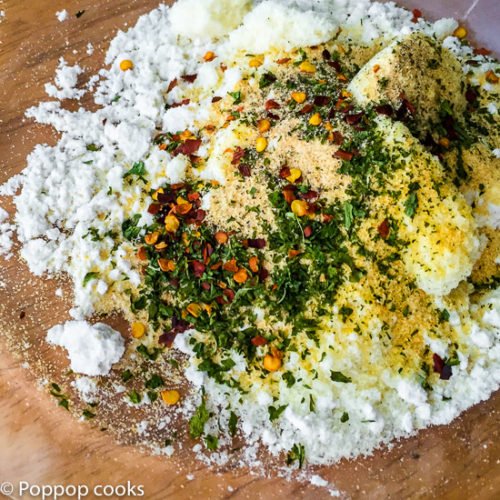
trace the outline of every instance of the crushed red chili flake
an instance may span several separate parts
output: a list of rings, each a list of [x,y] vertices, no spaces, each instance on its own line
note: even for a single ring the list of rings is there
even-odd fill
[[[279,120],[280,117],[277,115],[270,112],[267,112],[267,117],[273,120]]]
[[[275,63],[280,64],[285,64],[291,60],[291,58],[282,58],[275,61],[277,62]]]
[[[181,77],[183,80],[189,83],[193,83],[196,79],[197,78],[197,74],[191,74],[189,75],[185,75]]]
[[[170,82],[167,89],[167,93],[174,89],[178,84],[178,80],[176,78],[171,81]]]
[[[169,192],[163,193],[158,193],[157,198],[158,202],[163,205],[175,202],[176,196],[174,192],[170,191]]]
[[[245,164],[239,164],[238,167],[238,169],[240,173],[243,177],[250,177],[251,175],[251,168],[249,165]]]
[[[348,161],[351,161],[354,155],[353,153],[340,149],[336,151],[333,156],[340,159]]]
[[[323,222],[326,223],[331,222],[334,218],[334,216],[330,214],[322,214]]]
[[[182,144],[176,148],[173,152],[174,156],[179,154],[190,155],[194,154],[200,147],[202,142],[201,139],[188,139]]]
[[[379,234],[381,238],[385,239],[389,236],[390,230],[389,220],[385,219],[380,224],[377,229]]]
[[[438,354],[434,353],[433,356],[433,368],[434,372],[440,374],[440,379],[445,380],[449,380],[452,375],[452,371],[451,366],[447,365],[444,361]]]
[[[211,101],[213,103],[214,103],[218,102],[222,100],[222,97],[218,96],[214,96]]]
[[[349,125],[354,125],[359,123],[363,117],[363,113],[357,113],[355,114],[350,114],[346,115],[345,120]]]
[[[387,104],[382,104],[384,105],[379,105],[375,107],[375,111],[379,114],[385,115],[388,116],[392,116],[394,112],[394,111],[391,105]]]
[[[329,61],[331,58],[331,53],[326,49],[325,48],[322,52],[322,55],[323,59]]]
[[[193,260],[190,264],[190,266],[193,272],[193,275],[198,278],[202,276],[205,271],[206,267],[203,263],[197,260]]]
[[[269,271],[263,267],[261,267],[261,269],[259,271],[259,280],[262,282],[266,280],[269,276]]]
[[[256,336],[251,339],[251,343],[256,347],[265,345],[269,342],[264,337],[260,336]]]
[[[309,103],[305,105],[304,105],[302,109],[300,111],[301,114],[306,114],[312,111],[314,107],[313,104]]]
[[[231,164],[235,165],[239,164],[241,160],[245,154],[245,150],[239,146],[237,146],[234,151],[233,153],[233,157],[231,163]]]
[[[159,336],[159,342],[167,347],[171,347],[174,341],[177,334],[183,333],[191,327],[189,323],[182,319],[173,316],[171,321],[172,321],[171,329]]]
[[[407,111],[411,114],[414,115],[416,111],[416,109],[414,105],[403,95],[401,96],[402,102],[402,104]]]
[[[336,72],[340,73],[341,71],[341,66],[339,62],[337,61],[328,61],[328,65],[333,68]]]
[[[250,239],[246,240],[249,248],[261,249],[265,247],[266,245],[266,240],[263,238],[256,238],[254,239]]]
[[[303,231],[305,239],[306,238],[308,238],[312,235],[313,231],[312,227],[310,226],[306,226]]]
[[[154,203],[150,205],[147,210],[149,214],[154,215],[158,214],[158,213],[161,209],[161,205],[156,203]]]
[[[192,202],[200,199],[200,194],[197,192],[191,192],[187,194],[187,196],[188,200]]]
[[[469,87],[466,91],[465,96],[466,100],[470,103],[473,103],[477,101],[478,96],[478,92],[474,89],[471,87]]]
[[[279,173],[279,177],[283,179],[285,179],[291,175],[290,169],[287,165],[283,165],[285,166],[282,166]]]
[[[211,287],[210,283],[206,282],[202,282],[201,285],[202,288],[207,291],[210,290]]]
[[[158,338],[159,343],[169,348],[171,348],[175,339],[177,335],[177,333],[173,331],[169,331],[160,335],[159,340]]]
[[[319,95],[321,96],[315,96],[313,102],[315,106],[325,106],[329,104],[331,102],[331,98],[327,96],[325,96]]]
[[[318,192],[313,190],[309,190],[309,191],[301,195],[304,200],[310,200],[315,199],[319,197],[319,193]]]
[[[481,48],[475,48],[474,50],[474,54],[486,56],[491,54],[492,53],[491,50],[490,50],[483,47]]]
[[[227,288],[223,290],[223,295],[227,298],[229,302],[231,302],[233,301],[235,297],[235,293],[232,289],[228,288]]]
[[[282,191],[283,196],[285,200],[288,204],[291,204],[296,198],[295,193],[295,189],[294,187],[290,185],[291,186],[286,186]]]
[[[169,105],[169,108],[174,108],[190,104],[190,100],[191,99],[187,98],[179,102]]]
[[[422,16],[423,15],[421,10],[417,9],[413,9],[412,13],[413,15],[413,17],[411,21],[414,23],[418,22],[418,21]]]
[[[268,111],[274,109],[280,109],[281,107],[279,103],[272,99],[270,99],[266,101],[265,105],[265,109]]]

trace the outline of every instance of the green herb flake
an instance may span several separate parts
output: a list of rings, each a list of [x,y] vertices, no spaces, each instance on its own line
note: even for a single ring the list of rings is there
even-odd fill
[[[342,372],[336,371],[331,371],[331,373],[330,377],[332,381],[342,383],[351,383],[353,380],[349,377],[345,376]]]
[[[135,390],[133,390],[128,393],[128,396],[131,402],[135,404],[139,404],[142,400],[142,396]]]
[[[236,434],[237,430],[238,418],[236,414],[232,411],[231,411],[229,420],[228,425],[230,434],[233,438]]]
[[[101,273],[95,272],[88,272],[84,277],[83,281],[82,283],[84,287],[91,281],[99,278],[100,274]]]
[[[189,422],[189,433],[192,439],[196,439],[202,436],[204,431],[204,427],[210,417],[210,415],[205,405],[205,400],[203,399],[201,404],[196,410]]]
[[[269,420],[272,421],[277,420],[287,407],[289,405],[285,404],[287,405],[280,406],[276,408],[272,406],[268,407],[269,416]]]
[[[298,467],[302,469],[305,459],[305,447],[301,444],[295,444],[288,453],[286,462],[288,466],[295,462],[298,462]]]

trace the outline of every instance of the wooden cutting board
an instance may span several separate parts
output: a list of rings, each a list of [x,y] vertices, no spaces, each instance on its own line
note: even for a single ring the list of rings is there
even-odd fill
[[[264,478],[244,470],[217,473],[200,464],[195,467],[177,464],[166,458],[147,456],[132,448],[118,445],[106,434],[76,421],[45,394],[37,390],[34,378],[9,352],[0,334],[0,498],[4,480],[13,483],[13,498],[18,498],[18,483],[23,480],[33,484],[84,484],[90,487],[99,484],[124,484],[143,485],[146,498],[291,498],[331,498],[327,489],[314,487],[309,482],[288,481],[278,478]],[[6,14],[0,23],[0,183],[23,169],[26,156],[38,142],[54,143],[56,137],[50,130],[23,118],[24,109],[46,98],[43,84],[52,80],[59,57],[63,56],[71,64],[77,62],[91,75],[103,65],[103,53],[117,30],[134,24],[138,16],[157,6],[157,0],[88,0],[84,1],[36,0],[0,0],[0,8]],[[319,468],[315,471],[347,496],[354,498],[403,498],[412,497],[467,498],[494,498],[500,495],[500,454],[499,429],[500,392],[489,400],[475,407],[448,426],[429,429],[371,457],[342,463],[335,467]],[[3,282],[16,283],[27,271],[26,267],[13,259],[0,262],[0,305],[5,306],[0,316],[1,332],[17,329],[23,312],[27,319],[41,301],[48,302],[50,312],[47,317],[31,323],[29,328],[44,331],[47,325],[66,319],[67,302],[54,296],[55,282],[38,280],[28,287],[3,286]],[[417,7],[430,16],[445,15],[466,18],[480,44],[500,51],[496,22],[500,14],[497,0],[443,1],[403,2],[411,8]],[[61,24],[56,20],[55,12],[64,8],[70,12],[70,18]],[[95,51],[91,57],[85,52],[88,41],[94,45]],[[86,11],[78,18],[74,15],[78,11]]]

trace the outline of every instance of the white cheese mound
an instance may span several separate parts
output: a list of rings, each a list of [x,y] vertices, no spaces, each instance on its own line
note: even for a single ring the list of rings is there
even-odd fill
[[[69,15],[66,9],[62,9],[64,10],[57,11],[56,14],[55,14],[59,22],[63,22],[68,19]]]
[[[6,255],[6,258],[10,258],[11,254],[11,250],[13,245],[13,238],[16,227],[8,222],[9,216],[8,212],[1,208],[0,209],[0,254]]]
[[[58,67],[56,71],[55,84],[49,83],[45,84],[45,91],[50,96],[59,99],[80,99],[85,93],[85,89],[77,89],[75,88],[78,82],[78,78],[83,72],[82,68],[78,65],[68,66],[64,58],[60,58]]]
[[[92,325],[85,321],[69,321],[63,324],[52,327],[47,333],[47,341],[51,344],[65,348],[68,352],[71,369],[75,372],[91,376],[106,375],[110,372],[112,365],[120,360],[125,350],[124,340],[120,333],[103,323],[97,323]]]
[[[79,393],[83,401],[87,403],[94,403],[96,400],[97,392],[98,390],[96,382],[91,378],[84,376],[76,379],[72,384]]]
[[[228,44],[233,50],[244,50],[251,53],[263,53],[272,49],[281,50],[291,50],[297,47],[313,45],[326,41],[332,37],[337,27],[331,18],[323,18],[310,10],[301,10],[283,5],[272,0],[268,0],[258,5],[249,13],[245,16],[242,26],[230,34]]]
[[[250,10],[252,2],[249,0],[204,0],[201,2],[197,0],[178,0],[172,7],[170,13],[170,18],[172,25],[173,33],[193,38],[214,38],[223,36],[235,28],[239,25],[244,15]]]
[[[415,216],[411,218],[405,214],[404,199],[394,207],[396,220],[400,221],[402,234],[409,242],[403,258],[408,271],[416,280],[419,287],[429,294],[440,296],[446,295],[471,273],[475,262],[480,256],[481,244],[477,231],[477,226],[470,209],[464,197],[450,185],[447,191],[436,192],[431,181],[437,181],[443,177],[442,167],[436,158],[426,151],[403,124],[380,118],[379,122],[387,149],[392,150],[404,167],[396,171],[392,181],[393,187],[404,191],[411,182],[419,182],[418,207]]]

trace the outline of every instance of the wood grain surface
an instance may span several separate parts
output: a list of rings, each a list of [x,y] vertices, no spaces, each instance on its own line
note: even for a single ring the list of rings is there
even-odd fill
[[[275,477],[263,477],[245,470],[214,472],[201,464],[188,467],[165,458],[145,455],[130,447],[117,445],[107,434],[75,421],[43,392],[37,390],[33,374],[23,368],[8,350],[0,332],[0,486],[5,481],[11,482],[15,489],[10,498],[18,498],[17,485],[21,480],[34,484],[84,484],[90,487],[97,484],[125,484],[144,485],[145,498],[264,498],[331,498],[328,489],[315,487],[306,481],[289,481]],[[157,6],[158,0],[0,0],[0,10],[5,11],[5,18],[0,18],[0,184],[25,166],[26,155],[40,142],[54,143],[56,136],[48,129],[23,118],[25,109],[45,99],[44,84],[52,79],[59,57],[63,56],[71,64],[78,61],[89,76],[103,66],[103,54],[117,30],[134,24],[138,16]],[[349,498],[498,498],[500,494],[500,457],[499,426],[500,396],[498,392],[490,400],[474,407],[448,426],[428,429],[388,450],[379,451],[373,457],[341,462],[339,466],[314,470]],[[22,310],[28,317],[40,301],[50,301],[51,312],[43,319],[29,324],[43,332],[46,325],[66,319],[67,302],[54,299],[55,282],[35,279],[30,286],[20,290],[1,286],[5,282],[15,282],[21,273],[27,273],[26,267],[14,259],[0,262],[0,304],[9,304],[10,313],[0,318],[0,330],[16,329]],[[461,0],[437,1],[422,0],[403,2],[410,7],[419,7],[425,14],[455,16],[467,20],[477,41],[500,52],[500,41],[496,33],[500,16],[498,0]],[[63,8],[69,11],[71,18],[61,24],[57,20],[54,13]],[[91,57],[85,49],[89,41],[96,49]],[[78,19],[74,14],[84,10],[84,14]]]

